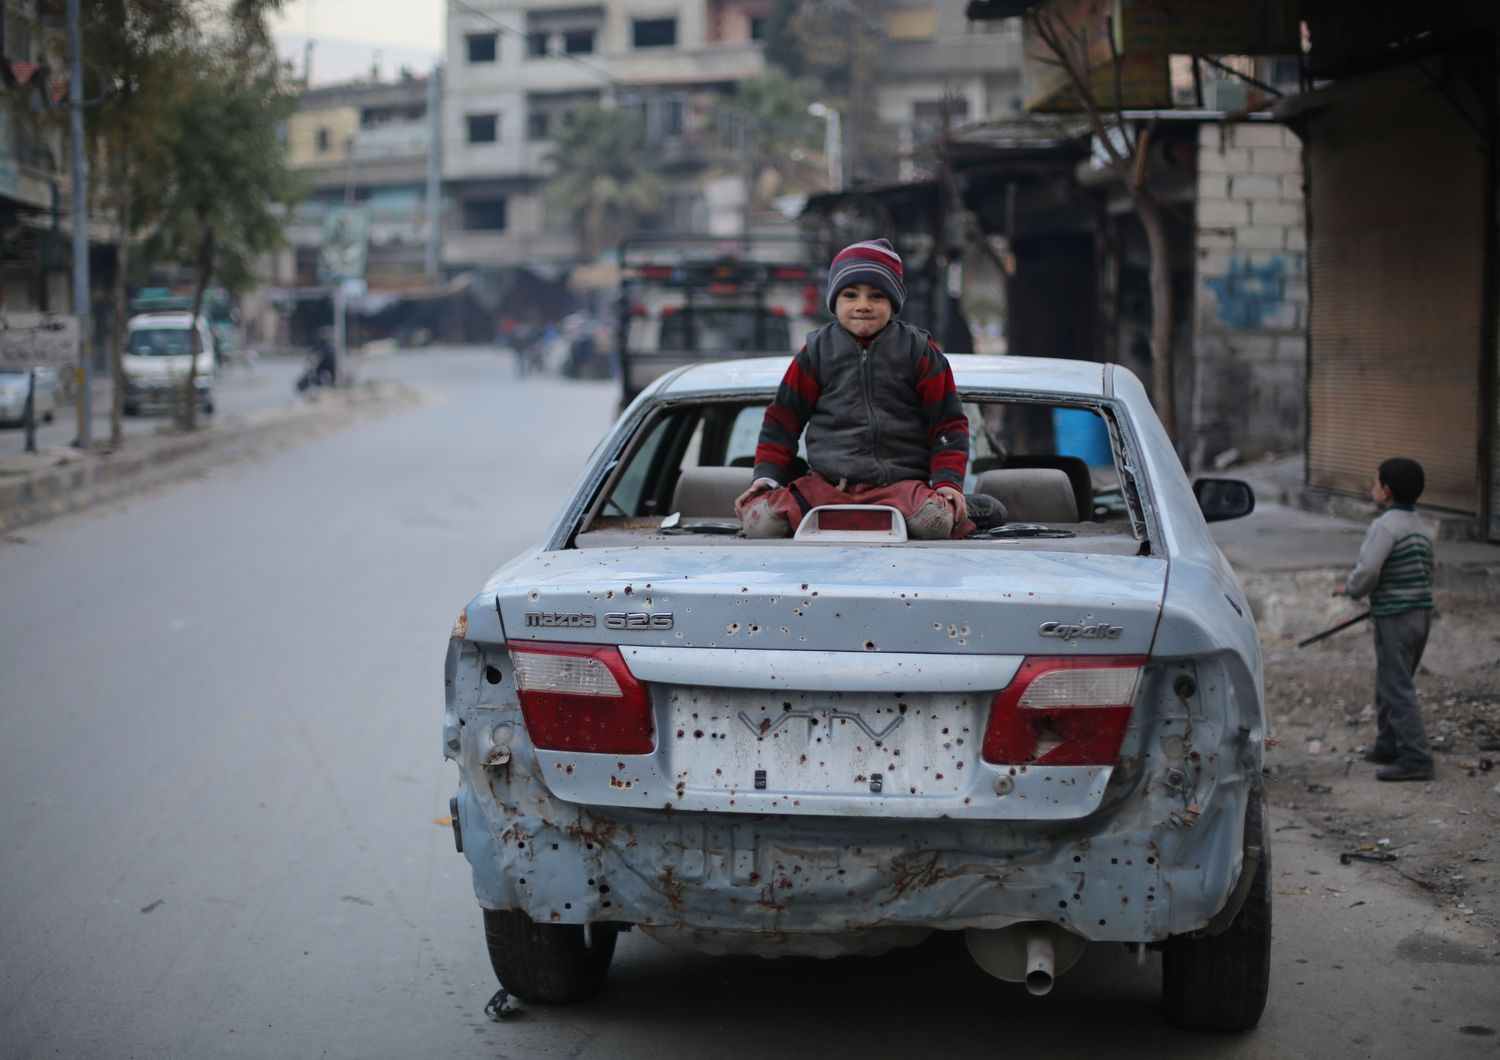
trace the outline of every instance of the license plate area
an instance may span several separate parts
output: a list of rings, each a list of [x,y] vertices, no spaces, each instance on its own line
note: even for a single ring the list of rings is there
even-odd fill
[[[957,692],[907,694],[781,691],[669,686],[656,701],[665,702],[667,718],[662,730],[661,753],[679,792],[765,791],[769,793],[904,796],[955,796],[972,786],[990,694]]]

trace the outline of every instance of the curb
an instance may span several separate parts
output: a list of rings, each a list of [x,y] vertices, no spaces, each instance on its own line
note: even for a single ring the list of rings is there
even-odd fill
[[[0,532],[11,531],[113,500],[151,485],[160,484],[251,453],[268,445],[301,440],[350,421],[357,415],[422,402],[417,391],[397,383],[377,381],[322,395],[318,402],[291,406],[206,426],[190,434],[168,433],[129,438],[122,450],[56,450],[57,463],[33,470],[11,470],[0,466]]]

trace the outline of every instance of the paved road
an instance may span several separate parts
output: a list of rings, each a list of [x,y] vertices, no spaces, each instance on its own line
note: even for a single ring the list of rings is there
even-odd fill
[[[282,406],[297,399],[293,382],[303,369],[302,360],[294,358],[268,358],[249,368],[237,365],[225,367],[215,386],[216,416],[228,416]],[[37,425],[37,447],[42,450],[70,445],[77,436],[77,418],[74,406],[70,401],[59,404],[53,423]],[[111,381],[106,377],[95,380],[91,388],[91,428],[93,441],[105,441],[110,437]],[[171,420],[168,412],[157,410],[142,415],[125,417],[122,422],[126,436],[150,433]],[[24,451],[24,429],[7,425],[0,428],[0,459]]]
[[[439,352],[398,356],[374,370],[424,388],[434,399],[193,480],[31,529],[0,543],[0,936],[0,1057],[577,1057],[900,1056],[1012,1054],[1146,1056],[1188,1051],[1207,1057],[1497,1056],[1500,970],[1437,912],[1381,885],[1379,866],[1342,866],[1315,846],[1308,821],[1276,820],[1276,963],[1269,1013],[1255,1034],[1205,1039],[1165,1029],[1155,1014],[1159,963],[1139,967],[1119,948],[1094,951],[1043,1000],[986,979],[955,949],[938,944],[873,960],[719,960],[675,952],[635,935],[624,936],[606,996],[594,1006],[528,1010],[507,1024],[487,1022],[481,1008],[494,990],[466,865],[442,824],[457,772],[440,758],[441,664],[451,618],[490,570],[538,534],[611,414],[609,385],[513,378],[510,363],[491,354]]]

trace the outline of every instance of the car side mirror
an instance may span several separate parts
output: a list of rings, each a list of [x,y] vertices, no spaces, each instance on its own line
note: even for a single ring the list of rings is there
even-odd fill
[[[1194,481],[1192,488],[1206,522],[1223,521],[1242,517],[1254,511],[1255,500],[1252,488],[1242,480],[1222,478],[1202,478]]]

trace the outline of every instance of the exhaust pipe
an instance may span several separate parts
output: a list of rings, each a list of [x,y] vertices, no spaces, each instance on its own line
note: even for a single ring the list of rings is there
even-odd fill
[[[1054,980],[1053,968],[1054,948],[1050,936],[1035,928],[1029,928],[1026,935],[1026,968],[1024,981],[1028,992],[1033,996],[1043,996],[1049,993],[1052,988]]]
[[[970,929],[965,932],[966,944],[973,959],[988,974],[1008,982],[1022,982],[1032,996],[1044,996],[1051,991],[1055,978],[1070,969],[1080,957],[1086,945],[1085,938],[1050,923],[1037,921],[1017,923],[1000,929]]]

